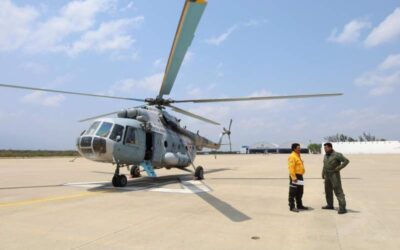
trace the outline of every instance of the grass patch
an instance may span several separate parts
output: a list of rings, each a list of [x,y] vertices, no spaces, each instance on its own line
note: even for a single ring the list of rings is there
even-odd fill
[[[57,151],[53,150],[0,150],[0,158],[5,158],[5,157],[9,158],[16,157],[69,157],[76,157],[80,156],[78,152],[74,150]]]

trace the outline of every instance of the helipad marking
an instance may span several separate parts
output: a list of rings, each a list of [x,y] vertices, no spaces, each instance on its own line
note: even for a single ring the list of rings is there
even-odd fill
[[[179,182],[183,188],[169,188],[159,187],[166,185],[176,183],[176,181],[170,181],[163,183],[149,183],[145,186],[132,186],[128,184],[128,186],[120,188],[112,186],[109,181],[95,182],[87,182],[69,183],[65,183],[64,186],[68,186],[75,187],[91,189],[91,188],[112,189],[131,191],[145,191],[156,192],[175,193],[190,194],[206,192],[210,192],[212,190],[201,181],[184,179],[185,178],[179,178]],[[144,184],[140,182],[139,184]]]

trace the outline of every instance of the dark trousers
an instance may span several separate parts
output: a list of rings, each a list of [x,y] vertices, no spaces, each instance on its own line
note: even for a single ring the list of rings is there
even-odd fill
[[[298,208],[303,206],[302,202],[302,198],[304,189],[304,186],[302,185],[297,185],[292,183],[292,180],[290,176],[289,177],[290,181],[289,186],[289,206],[291,209],[295,207],[295,200]],[[303,176],[301,175],[296,174],[297,180],[303,180]]]

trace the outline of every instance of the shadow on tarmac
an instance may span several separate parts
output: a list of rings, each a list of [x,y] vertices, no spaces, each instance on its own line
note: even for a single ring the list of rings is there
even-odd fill
[[[179,184],[183,185],[181,179],[191,180],[192,176],[191,174],[180,174],[176,175],[172,175],[157,177],[144,177],[138,178],[134,180],[130,179],[126,187],[122,188],[114,188],[111,183],[107,182],[98,187],[88,189],[88,191],[92,191],[92,192],[108,190],[112,189],[115,192],[128,192],[144,190],[152,188],[158,188],[166,185],[173,184]],[[185,182],[184,185],[200,198],[233,222],[241,222],[252,219],[251,218],[231,205],[207,192],[205,192],[189,182]],[[221,168],[219,169],[213,169],[204,172],[206,173],[211,173],[230,170],[229,168]],[[206,186],[211,190],[212,190],[203,180],[202,184]],[[114,174],[107,172],[99,172],[101,173]]]

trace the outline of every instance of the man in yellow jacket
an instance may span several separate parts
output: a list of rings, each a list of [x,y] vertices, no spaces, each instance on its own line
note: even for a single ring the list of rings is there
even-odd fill
[[[304,187],[303,176],[305,172],[304,165],[300,155],[301,149],[300,144],[294,142],[291,147],[292,151],[288,159],[289,179],[290,179],[289,188],[289,203],[290,211],[297,212],[300,210],[307,210],[309,207],[303,206],[302,199]],[[297,208],[294,206],[296,201]]]

